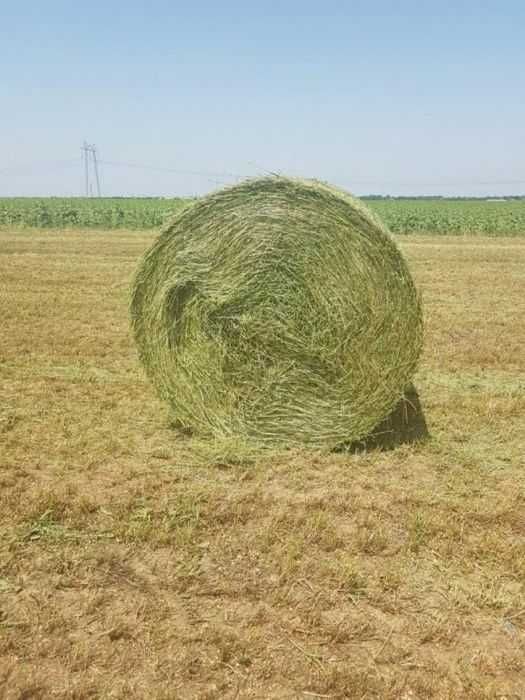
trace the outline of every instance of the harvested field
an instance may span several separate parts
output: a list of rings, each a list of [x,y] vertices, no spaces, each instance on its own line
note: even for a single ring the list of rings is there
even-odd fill
[[[409,237],[400,243],[423,294],[426,332],[423,362],[416,380],[432,439],[381,453],[319,455],[297,449],[263,458],[231,449],[227,454],[177,436],[168,427],[166,408],[155,395],[137,360],[128,320],[129,285],[140,255],[152,244],[152,232],[0,231],[0,296],[2,311],[0,363],[0,698],[25,698],[390,698],[395,699],[524,697],[525,688],[525,238]]]

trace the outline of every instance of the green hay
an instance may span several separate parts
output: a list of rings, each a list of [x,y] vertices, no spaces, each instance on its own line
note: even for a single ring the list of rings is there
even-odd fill
[[[419,298],[403,257],[382,223],[361,203],[344,192],[319,182],[268,177],[247,181],[199,200],[170,221],[142,262],[135,278],[131,306],[132,324],[141,359],[160,396],[168,402],[178,426],[203,437],[243,439],[263,446],[284,447],[305,445],[328,449],[365,437],[396,405],[413,376],[422,345],[422,319]]]

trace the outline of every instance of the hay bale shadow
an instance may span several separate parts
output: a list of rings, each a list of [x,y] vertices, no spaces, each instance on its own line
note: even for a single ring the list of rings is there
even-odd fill
[[[355,453],[374,449],[390,450],[400,445],[420,442],[429,438],[428,428],[417,390],[414,385],[410,385],[406,390],[403,397],[388,416],[364,439],[344,445],[340,450]]]

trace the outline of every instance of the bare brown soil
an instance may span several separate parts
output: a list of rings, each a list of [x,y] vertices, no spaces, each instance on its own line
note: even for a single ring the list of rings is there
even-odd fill
[[[2,232],[0,238],[0,695],[7,700],[109,698],[169,699],[264,698],[525,698],[525,239],[407,238],[401,243],[424,295],[427,328],[425,355],[416,382],[432,438],[425,443],[360,454],[323,455],[299,451],[262,457],[231,448],[222,451],[176,435],[138,365],[128,325],[127,308],[130,279],[139,257],[154,235],[122,232]]]

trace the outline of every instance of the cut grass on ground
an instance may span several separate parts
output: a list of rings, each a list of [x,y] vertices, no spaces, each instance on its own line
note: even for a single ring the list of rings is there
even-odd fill
[[[138,364],[129,331],[127,310],[129,282],[139,256],[151,243],[153,233],[0,232],[0,297],[2,309],[0,356],[0,696],[8,698],[404,698],[409,699],[522,697],[525,693],[525,384],[525,239],[413,238],[401,244],[424,294],[427,331],[424,360],[416,382],[433,439],[387,452],[323,456],[297,450],[264,458],[233,449],[221,452],[175,435]]]

